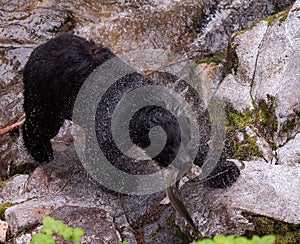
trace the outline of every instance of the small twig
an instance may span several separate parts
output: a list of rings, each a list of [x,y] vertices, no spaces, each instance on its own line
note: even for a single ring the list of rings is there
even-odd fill
[[[24,121],[25,123],[25,118],[23,118],[23,119],[11,125],[9,125],[6,127],[2,129],[0,129],[0,136],[1,136],[15,130],[16,129],[22,125],[23,125]]]
[[[51,139],[52,142],[63,144],[67,146],[71,145],[72,144],[74,143],[70,142],[69,142],[57,139]]]
[[[152,70],[148,72],[146,72],[143,74],[146,78],[147,77],[164,69],[170,66],[180,63],[190,60],[194,58],[194,56],[189,56],[189,57],[175,61],[173,61],[164,65],[163,65],[156,69]]]
[[[218,176],[226,173],[230,170],[228,169],[225,170],[216,174],[205,179],[199,182],[202,183],[203,183],[217,177]]]

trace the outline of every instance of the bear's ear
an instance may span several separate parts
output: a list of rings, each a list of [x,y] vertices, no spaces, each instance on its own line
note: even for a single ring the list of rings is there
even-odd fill
[[[109,49],[102,45],[100,45],[97,47],[91,48],[89,52],[92,58],[93,59],[97,61],[101,64],[110,59],[114,57],[115,57],[114,53]]]
[[[92,48],[90,51],[90,55],[91,55],[93,59],[98,60],[99,60],[101,54],[101,50],[100,50],[97,48]]]

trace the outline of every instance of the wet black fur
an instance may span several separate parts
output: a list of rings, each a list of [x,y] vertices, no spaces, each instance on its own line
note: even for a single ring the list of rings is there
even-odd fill
[[[39,46],[33,51],[24,69],[24,110],[26,114],[26,121],[22,128],[24,143],[30,155],[36,160],[41,162],[53,160],[53,152],[50,140],[57,134],[65,119],[71,120],[72,112],[75,100],[81,86],[93,70],[98,66],[115,56],[109,49],[100,44],[98,45],[92,42],[71,34],[63,34]],[[141,116],[137,113],[130,126],[130,134],[134,143],[143,148],[149,145],[148,131],[154,126],[161,125],[167,133],[167,143],[164,149],[159,155],[154,158],[160,166],[166,167],[175,157],[179,148],[181,137],[178,124],[175,118],[169,113],[165,113],[158,107],[150,107],[143,110],[148,116]],[[221,159],[211,175],[227,170],[227,172],[212,179],[208,180],[208,184],[213,187],[223,188],[232,184],[236,180],[239,175],[239,170],[236,165],[225,160]],[[114,150],[111,134],[106,135],[102,134],[110,129],[103,130],[101,123],[101,119],[109,118],[109,114],[104,114],[100,104],[97,110],[96,119],[96,128],[99,144],[108,152],[107,155],[112,160],[117,156],[118,152]],[[130,89],[147,84],[154,83],[149,79],[144,77],[138,73],[133,73],[121,79],[121,84]],[[199,148],[197,159],[193,162],[201,167],[203,163],[203,157],[207,154],[208,146],[203,148]]]
[[[50,140],[57,134],[65,119],[71,119],[75,98],[82,84],[89,75],[96,67],[115,55],[110,50],[100,45],[95,45],[95,43],[86,41],[82,38],[68,34],[63,34],[39,46],[34,50],[25,66],[23,75],[24,89],[24,109],[26,116],[26,121],[23,127],[23,136],[25,145],[28,151],[34,159],[41,162],[53,159],[53,152]]]

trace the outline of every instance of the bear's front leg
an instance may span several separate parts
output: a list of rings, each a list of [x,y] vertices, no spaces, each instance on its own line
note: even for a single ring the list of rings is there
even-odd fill
[[[56,136],[58,132],[64,121],[64,119],[60,118],[57,114],[53,114],[53,112],[45,107],[43,109],[39,109],[39,105],[35,107],[30,110],[31,111],[26,113],[26,120],[22,127],[24,144],[28,152],[35,160],[40,162],[51,161],[53,158],[53,151],[50,139]]]

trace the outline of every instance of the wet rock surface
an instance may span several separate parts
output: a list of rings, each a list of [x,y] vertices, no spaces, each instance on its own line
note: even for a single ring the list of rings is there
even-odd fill
[[[236,60],[238,67],[225,77],[217,92],[217,96],[227,102],[236,110],[241,113],[248,109],[253,119],[251,125],[246,123],[246,134],[260,140],[259,146],[263,157],[270,163],[277,163],[280,156],[280,164],[283,164],[283,152],[284,150],[287,163],[297,162],[297,144],[299,128],[299,118],[298,114],[299,106],[299,100],[298,87],[300,83],[299,68],[299,43],[300,39],[298,29],[294,29],[295,26],[300,24],[298,7],[299,3],[297,0],[293,7],[270,18],[259,22],[251,28],[245,31],[233,34],[231,46],[234,46],[234,51],[237,55]],[[292,155],[289,156],[285,146]],[[273,156],[270,156],[270,150],[273,151]]]
[[[33,234],[38,231],[37,227],[42,224],[42,220],[45,215],[49,215],[66,223],[70,226],[82,228],[86,233],[82,243],[118,243],[125,239],[131,243],[143,243],[144,239],[148,242],[159,243],[163,241],[181,243],[185,243],[177,236],[175,225],[172,225],[171,219],[174,211],[170,204],[161,206],[160,202],[165,196],[164,192],[146,196],[134,196],[122,195],[113,192],[94,182],[86,173],[76,155],[75,148],[72,146],[61,152],[56,152],[54,161],[41,165],[30,175],[17,175],[4,184],[0,192],[0,205],[9,202],[13,205],[5,211],[5,219],[10,227],[11,234],[20,239],[25,238],[18,235],[23,231]]]
[[[199,32],[204,31],[205,24],[213,24],[220,10],[232,11],[230,15],[235,16],[231,25],[240,26],[225,34],[228,36],[235,31],[247,26],[251,19],[243,21],[239,18],[240,8],[247,12],[247,6],[257,10],[255,16],[259,19],[258,12],[264,17],[285,7],[292,1],[276,1],[268,2],[267,8],[260,8],[264,3],[245,3],[237,1],[209,1],[203,2],[185,1],[181,4],[169,2],[159,1],[140,3],[133,1],[124,2],[118,1],[103,3],[96,3],[92,1],[59,2],[43,1],[37,3],[31,2],[25,2],[21,4],[17,1],[10,1],[9,4],[2,2],[0,16],[2,37],[0,44],[1,51],[0,68],[1,77],[0,82],[0,128],[4,127],[20,120],[24,115],[22,108],[23,99],[22,94],[23,87],[22,82],[22,70],[32,50],[40,44],[64,31],[72,31],[86,38],[91,38],[97,42],[101,42],[107,45],[114,51],[119,54],[129,51],[146,49],[159,48],[175,51],[184,51],[189,43],[193,42]],[[22,147],[22,142],[18,140],[18,136],[10,135],[5,135],[0,138],[0,159],[1,165],[0,176],[2,180],[17,172],[21,172],[25,169],[32,168],[33,163],[26,156]],[[205,31],[215,37],[221,32],[211,29]],[[243,100],[247,97],[246,91],[241,91]],[[213,43],[224,43],[214,37]],[[167,32],[164,26],[168,26]]]
[[[31,1],[27,2],[12,1],[0,3],[1,8],[0,12],[1,30],[2,36],[0,42],[1,57],[0,62],[0,129],[21,120],[25,116],[22,108],[23,100],[22,93],[23,89],[22,78],[22,70],[32,50],[37,46],[62,32],[71,31],[87,39],[92,39],[96,42],[100,42],[108,46],[118,55],[129,51],[158,48],[177,51],[185,48],[187,43],[192,41],[196,36],[194,27],[203,8],[202,4],[187,0],[182,3],[158,1],[146,1],[142,2],[132,1],[78,1],[41,1],[36,3]],[[0,179],[5,179],[14,174],[31,168],[34,163],[27,156],[23,149],[22,143],[17,135],[6,134],[0,138]],[[168,31],[165,30],[165,26],[169,26]]]
[[[299,212],[299,178],[300,174],[299,155],[299,128],[300,122],[297,114],[299,103],[298,88],[300,84],[299,56],[299,30],[293,27],[299,25],[299,11],[300,1],[296,1],[291,8],[270,18],[259,22],[249,29],[233,35],[231,44],[234,48],[238,65],[225,77],[218,90],[216,96],[224,100],[230,107],[228,114],[229,127],[234,126],[229,131],[235,135],[235,142],[229,145],[236,149],[234,156],[241,159],[249,159],[241,164],[241,176],[233,186],[225,190],[214,190],[198,185],[197,181],[185,184],[181,189],[184,200],[202,236],[213,236],[219,233],[241,235],[256,230],[254,224],[250,221],[249,216],[266,216],[276,220],[299,225],[300,221]],[[183,231],[186,226],[179,217],[178,222]],[[300,238],[291,239],[289,243],[298,243]],[[284,43],[289,43],[283,48]]]
[[[292,8],[257,23],[247,30],[234,34],[230,44],[236,56],[236,69],[227,74],[217,91],[216,97],[223,99],[228,106],[228,116],[234,140],[229,142],[230,149],[229,156],[247,161],[241,164],[242,174],[236,185],[224,190],[217,190],[206,187],[198,181],[189,182],[181,188],[183,199],[202,236],[212,236],[219,233],[241,235],[256,229],[248,215],[259,215],[294,224],[300,224],[299,212],[299,164],[300,160],[299,111],[300,56],[299,51],[299,16],[300,2],[296,1]],[[282,10],[294,1],[283,0],[279,1],[221,1],[172,3],[168,4],[154,1],[143,4],[132,1],[117,1],[103,4],[90,1],[61,2],[41,1],[37,3],[13,1],[2,3],[0,12],[2,37],[0,41],[1,56],[0,61],[0,129],[23,118],[22,101],[22,70],[32,50],[39,44],[64,31],[73,31],[82,36],[105,44],[118,54],[138,49],[161,48],[196,55],[218,52],[226,47],[233,32],[250,27],[254,22]],[[39,231],[44,216],[48,215],[61,220],[69,226],[82,228],[86,233],[82,243],[119,243],[126,239],[130,243],[189,243],[192,239],[187,226],[180,216],[176,215],[170,204],[164,205],[160,203],[165,196],[164,192],[146,196],[125,196],[109,191],[89,177],[83,168],[72,145],[73,141],[71,127],[67,124],[53,141],[55,152],[55,160],[38,166],[25,152],[20,131],[0,136],[0,179],[4,180],[0,188],[0,202],[5,220],[9,226],[8,243],[29,243],[32,235]],[[215,85],[213,81],[222,65],[213,63],[200,63],[197,73],[206,83],[201,84],[205,97]]]
[[[279,220],[295,224],[300,224],[299,207],[299,183],[300,167],[289,167],[281,165],[275,165],[267,164],[263,161],[252,161],[244,163],[241,176],[233,186],[225,190],[217,190],[205,187],[196,182],[190,182],[184,185],[181,189],[184,201],[194,221],[202,235],[211,237],[219,233],[225,234],[244,235],[246,231],[253,230],[255,226],[246,218],[247,214],[260,215],[267,216]],[[287,184],[286,179],[290,179]]]
[[[269,1],[265,0],[257,2],[253,0],[249,1],[231,0],[227,0],[223,1],[216,1],[205,9],[204,14],[202,17],[202,25],[198,37],[191,46],[191,50],[204,54],[209,54],[218,52],[225,48],[226,48],[229,38],[233,33],[250,27],[255,22],[263,18],[279,12],[294,2],[289,0]]]

